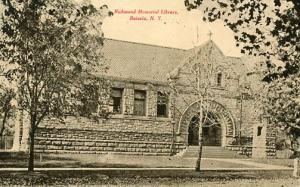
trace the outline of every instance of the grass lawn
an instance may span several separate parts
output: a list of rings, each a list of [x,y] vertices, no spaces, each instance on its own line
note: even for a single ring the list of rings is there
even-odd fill
[[[51,167],[62,167],[81,168],[79,167],[102,168],[100,167],[107,168],[111,167],[118,168],[156,168],[154,167],[163,168],[195,168],[196,159],[192,158],[184,159],[180,157],[170,157],[148,156],[137,156],[101,154],[96,155],[94,154],[41,154],[35,154],[35,167],[40,167],[44,168]],[[21,154],[14,156],[0,156],[0,167],[4,168],[13,167],[27,167],[27,155],[23,154]],[[202,168],[249,168],[249,165],[245,165],[240,163],[228,162],[221,161],[215,160],[203,159],[201,164]],[[255,168],[255,165],[250,167]]]
[[[222,170],[214,171],[206,171],[196,172],[192,169],[182,170],[179,168],[193,168],[195,163],[196,159],[184,159],[180,157],[135,156],[115,155],[105,154],[101,155],[75,154],[35,154],[35,167],[55,167],[59,168],[64,167],[104,167],[102,168],[112,167],[117,168],[112,170],[78,171],[41,171],[30,173],[23,171],[0,171],[0,186],[7,185],[100,185],[122,185],[126,186],[130,185],[137,186],[203,186],[223,186],[227,187],[236,186],[270,186],[274,187],[291,186],[300,186],[299,180],[291,178],[291,171],[226,171]],[[0,168],[7,167],[27,167],[27,154],[0,154]],[[202,168],[232,168],[237,167],[241,168],[250,166],[231,162],[207,159],[202,159]],[[170,167],[179,169],[167,170],[169,169],[159,170],[117,170],[120,168],[132,167],[148,168],[155,167],[166,168]],[[280,159],[279,161],[261,160],[255,160],[249,159],[246,161],[254,161],[262,163],[266,163],[282,165],[286,165],[290,161]]]
[[[30,185],[109,185],[126,186],[130,185],[141,186],[158,186],[162,185],[167,186],[226,186],[246,186],[246,182],[250,186],[262,186],[260,181],[266,181],[269,183],[273,183],[272,187],[276,187],[278,183],[281,184],[277,187],[290,186],[289,183],[293,186],[299,186],[299,180],[290,178],[290,176],[285,172],[274,172],[252,171],[242,172],[238,171],[234,172],[218,171],[207,171],[201,172],[176,170],[156,171],[125,171],[115,170],[113,171],[47,171],[30,173],[26,172],[0,172],[0,185],[23,185],[21,186]]]
[[[289,167],[293,167],[294,161],[293,159],[252,159],[250,160],[255,162],[267,164],[278,165]]]

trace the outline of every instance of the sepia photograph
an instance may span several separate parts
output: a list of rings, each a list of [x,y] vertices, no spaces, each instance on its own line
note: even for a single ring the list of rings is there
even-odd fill
[[[300,187],[300,0],[62,0],[0,0],[0,186],[130,186],[137,187],[166,186],[241,187]]]

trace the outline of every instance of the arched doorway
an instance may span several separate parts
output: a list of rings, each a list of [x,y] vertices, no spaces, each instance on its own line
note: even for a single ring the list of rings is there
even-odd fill
[[[205,113],[202,121],[203,123],[202,131],[203,141],[203,145],[206,146],[221,146],[222,144],[222,132],[221,125],[219,121],[219,117],[215,114],[211,112],[206,112],[208,113]],[[198,145],[199,143],[199,116],[198,114],[193,116],[189,124],[188,135],[188,145]]]
[[[223,147],[234,142],[235,138],[235,124],[232,116],[229,110],[219,103],[215,101],[209,100],[205,100],[203,103],[205,113],[213,116],[211,119],[215,119],[214,125],[208,121],[203,129],[203,134],[204,140],[206,145],[220,145]],[[183,112],[179,120],[179,124],[177,132],[180,136],[180,139],[185,142],[186,146],[196,144],[198,144],[198,133],[197,128],[190,123],[197,118],[198,113],[199,109],[199,105],[198,101],[197,101],[187,106]]]

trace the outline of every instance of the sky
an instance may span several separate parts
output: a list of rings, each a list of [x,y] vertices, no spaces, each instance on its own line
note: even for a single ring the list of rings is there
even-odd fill
[[[232,56],[241,56],[239,49],[235,47],[235,43],[233,33],[230,29],[224,27],[223,22],[219,21],[212,23],[206,23],[202,21],[201,11],[197,10],[187,11],[184,5],[184,0],[92,0],[93,4],[98,6],[106,4],[113,13],[115,9],[132,10],[162,10],[177,11],[178,15],[172,15],[160,14],[154,16],[161,16],[161,20],[151,21],[144,21],[130,20],[129,16],[144,16],[149,17],[149,15],[133,14],[118,14],[116,13],[111,17],[106,18],[103,23],[103,30],[106,38],[109,38],[136,42],[183,49],[190,49],[203,43],[210,39],[209,33],[212,33],[211,38],[220,48],[225,55]]]
[[[74,0],[77,1],[91,1],[95,6],[107,5],[113,13],[115,9],[132,10],[160,10],[177,11],[178,15],[173,15],[159,14],[154,16],[161,16],[161,21],[143,21],[129,20],[129,16],[145,16],[149,17],[149,15],[133,14],[135,15],[123,14],[115,14],[111,17],[106,18],[103,23],[103,30],[106,38],[110,38],[115,39],[155,45],[185,49],[190,49],[203,43],[210,39],[209,33],[212,33],[211,38],[219,47],[225,55],[238,57],[241,56],[240,50],[235,46],[235,42],[233,32],[229,29],[225,27],[222,21],[217,21],[213,23],[206,23],[202,21],[202,13],[198,10],[187,11],[184,5],[184,0]]]

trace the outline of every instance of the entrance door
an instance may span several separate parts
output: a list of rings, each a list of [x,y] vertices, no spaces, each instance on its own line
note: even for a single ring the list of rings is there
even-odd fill
[[[221,146],[222,142],[222,132],[220,124],[215,124],[205,123],[203,129],[202,127],[203,139],[203,146]],[[191,145],[199,145],[199,133],[198,124],[199,118],[195,116],[192,119],[190,122],[188,132],[188,144]]]
[[[198,123],[199,119],[197,117],[193,117],[189,125],[188,134],[188,144],[191,145],[198,145],[199,143],[199,132]]]
[[[216,124],[216,125],[205,127],[203,127],[203,145],[208,146],[221,146],[221,141],[222,141],[221,137],[222,137],[220,125]]]

